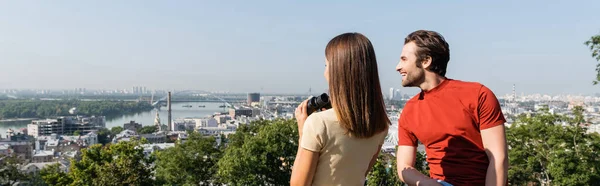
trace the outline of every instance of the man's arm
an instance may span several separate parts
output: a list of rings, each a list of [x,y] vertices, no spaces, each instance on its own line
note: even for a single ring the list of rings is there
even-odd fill
[[[486,185],[492,185],[503,186],[507,184],[507,174],[508,166],[507,145],[504,124],[506,121],[503,115],[499,102],[493,92],[489,88],[482,86],[480,91],[478,103],[479,102],[478,108],[481,136],[483,145],[489,160],[489,163],[486,176]]]
[[[414,166],[416,159],[416,153],[417,149],[413,146],[398,146],[397,156],[397,171],[401,180],[405,183],[411,186],[415,185],[418,186],[436,185],[439,186],[440,184],[435,180],[428,177],[424,175],[414,168]]]
[[[507,185],[508,158],[507,151],[507,146],[505,133],[505,129],[504,125],[499,125],[487,129],[481,130],[482,141],[487,155],[489,160],[489,165],[487,170],[486,179],[486,186],[503,186]]]

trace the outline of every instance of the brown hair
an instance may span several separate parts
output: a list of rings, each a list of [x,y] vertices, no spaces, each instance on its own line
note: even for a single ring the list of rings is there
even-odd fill
[[[449,49],[449,45],[445,40],[442,35],[434,31],[422,30],[418,30],[408,35],[405,39],[405,44],[412,42],[414,42],[418,48],[416,52],[417,62],[421,62],[428,57],[432,57],[432,61],[429,70],[441,76],[445,76],[448,62],[450,58]]]
[[[367,37],[359,33],[344,33],[333,38],[327,45],[325,52],[326,57],[329,62],[329,88],[332,105],[339,119],[341,124],[351,136],[358,138],[369,138],[380,132],[386,130],[390,122],[387,116],[380,84],[376,58],[373,46]]]

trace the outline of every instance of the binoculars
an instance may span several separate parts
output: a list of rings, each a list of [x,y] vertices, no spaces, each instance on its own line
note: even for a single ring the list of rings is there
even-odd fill
[[[323,108],[328,109],[332,108],[329,98],[329,96],[325,93],[322,94],[316,97],[312,97],[308,100],[307,107],[307,114],[309,115],[316,111],[321,111]]]

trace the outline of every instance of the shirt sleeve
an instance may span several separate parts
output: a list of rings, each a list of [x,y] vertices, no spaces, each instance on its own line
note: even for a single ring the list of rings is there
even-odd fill
[[[506,121],[501,109],[499,102],[494,94],[490,89],[485,86],[482,86],[479,93],[478,106],[479,126],[480,130],[482,130],[497,126],[505,123]]]
[[[407,129],[407,125],[408,125],[406,117],[408,117],[404,114],[401,114],[401,115],[398,121],[398,146],[412,146],[416,147],[418,146],[416,137],[412,132]]]
[[[315,152],[320,152],[325,145],[327,136],[326,133],[325,125],[322,119],[321,119],[316,115],[314,114],[309,116],[305,122],[302,130],[303,132],[301,141],[300,146],[305,149]]]

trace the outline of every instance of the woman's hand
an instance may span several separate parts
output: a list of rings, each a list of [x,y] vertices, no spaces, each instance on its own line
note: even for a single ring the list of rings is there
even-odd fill
[[[307,111],[307,105],[308,99],[304,101],[296,108],[295,113],[295,117],[297,121],[299,134],[301,134],[305,122],[308,116]]]

